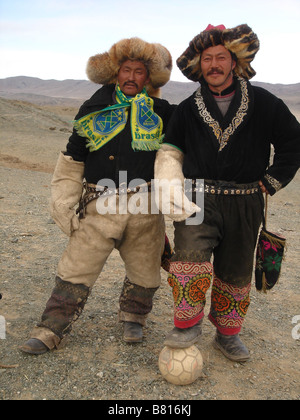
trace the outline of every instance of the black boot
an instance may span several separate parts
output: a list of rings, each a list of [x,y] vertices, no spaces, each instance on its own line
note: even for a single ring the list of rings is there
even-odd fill
[[[130,343],[141,343],[143,340],[143,332],[142,325],[138,323],[130,322],[124,322],[124,333],[123,338],[125,342]]]
[[[194,326],[186,329],[182,329],[175,327],[167,336],[164,345],[172,348],[176,348],[181,349],[190,347],[197,342],[198,342],[202,334],[202,327],[203,319]]]
[[[49,350],[49,348],[41,341],[37,339],[31,338],[23,345],[19,347],[20,350],[25,353],[35,355],[39,355],[47,353]]]
[[[244,362],[250,360],[250,354],[248,350],[241,340],[238,334],[231,336],[223,335],[218,330],[213,344],[215,348],[220,350],[227,358],[233,361],[240,362]]]

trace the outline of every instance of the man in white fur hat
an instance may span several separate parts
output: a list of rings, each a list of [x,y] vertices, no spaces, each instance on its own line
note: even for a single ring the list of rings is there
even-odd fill
[[[165,344],[175,348],[189,347],[201,338],[206,296],[212,284],[211,305],[209,318],[218,331],[213,344],[229,359],[242,362],[250,358],[249,352],[239,336],[250,302],[250,294],[254,255],[259,228],[261,224],[264,204],[262,192],[273,195],[291,181],[299,168],[300,154],[300,125],[282,101],[263,89],[251,85],[248,80],[256,74],[250,64],[259,48],[258,37],[246,24],[227,30],[223,25],[216,27],[210,26],[194,38],[187,49],[177,61],[178,66],[186,77],[195,82],[200,82],[200,87],[193,95],[181,103],[176,110],[169,125],[163,145],[157,155],[155,176],[158,180],[179,178],[183,185],[184,177],[194,183],[192,202],[196,202],[198,180],[204,180],[204,220],[202,224],[186,224],[184,220],[192,214],[193,210],[181,214],[169,213],[175,222],[175,253],[171,261],[169,283],[173,290],[175,306],[174,328],[167,336]],[[174,209],[179,201],[184,201],[177,195],[171,196],[170,209]],[[274,163],[270,164],[271,143],[275,149]],[[182,184],[181,195],[186,201]]]
[[[154,176],[154,164],[156,153],[162,142],[163,136],[174,108],[166,101],[158,98],[160,88],[169,81],[172,67],[172,59],[168,50],[159,44],[150,44],[138,38],[130,38],[116,43],[108,52],[91,57],[87,66],[87,75],[91,81],[103,85],[80,109],[65,152],[60,153],[52,182],[51,211],[53,219],[71,239],[58,265],[56,284],[39,324],[34,329],[29,340],[21,347],[22,351],[32,354],[41,354],[61,346],[84,307],[90,292],[108,257],[114,249],[118,249],[125,264],[126,276],[120,300],[119,320],[124,323],[124,341],[131,343],[141,342],[146,318],[152,308],[153,295],[160,285],[160,269],[165,243],[165,226],[162,214],[151,214],[149,184]],[[147,210],[136,214],[123,209],[135,194],[146,194]],[[107,199],[114,201],[114,211],[105,211],[104,204]],[[73,209],[79,204],[77,215]]]

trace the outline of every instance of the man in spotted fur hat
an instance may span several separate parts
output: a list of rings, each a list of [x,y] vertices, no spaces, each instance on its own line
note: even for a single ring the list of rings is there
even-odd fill
[[[123,39],[112,46],[109,51],[90,58],[87,67],[87,75],[92,82],[103,85],[80,109],[65,152],[60,153],[52,181],[51,214],[56,223],[71,239],[58,265],[56,284],[39,324],[34,329],[29,340],[21,347],[22,351],[32,354],[41,354],[60,347],[64,342],[74,322],[82,312],[91,290],[111,252],[116,248],[125,264],[126,277],[120,299],[119,320],[124,323],[124,341],[131,343],[141,342],[143,338],[143,327],[152,308],[154,294],[160,285],[160,268],[166,241],[164,219],[160,212],[151,213],[150,183],[154,176],[154,161],[174,107],[166,101],[159,98],[160,88],[169,81],[172,67],[172,59],[168,50],[160,44],[151,44],[138,38]],[[133,205],[138,202],[137,195],[146,207],[140,210]],[[77,214],[73,211],[79,203]]]
[[[207,292],[212,284],[210,320],[217,329],[214,345],[228,358],[235,361],[247,361],[251,355],[239,336],[250,302],[250,293],[254,254],[264,206],[263,193],[274,194],[290,182],[299,168],[300,154],[300,125],[284,103],[266,90],[251,85],[248,80],[256,74],[250,64],[259,49],[259,41],[255,33],[246,24],[227,30],[223,25],[217,27],[210,26],[194,38],[187,49],[177,60],[177,65],[186,77],[195,82],[200,82],[200,87],[194,94],[179,105],[170,122],[163,145],[156,157],[155,175],[158,180],[179,178],[181,183],[181,195],[186,200],[183,187],[184,178],[193,181],[193,200],[196,204],[197,180],[204,180],[204,220],[202,224],[185,223],[185,219],[192,215],[192,211],[170,216],[174,219],[175,235],[175,254],[172,258],[168,282],[172,286],[175,303],[175,328],[168,334],[165,344],[172,347],[185,348],[197,342],[201,335]],[[275,150],[274,162],[270,163],[271,143]],[[175,204],[171,200],[170,208]]]

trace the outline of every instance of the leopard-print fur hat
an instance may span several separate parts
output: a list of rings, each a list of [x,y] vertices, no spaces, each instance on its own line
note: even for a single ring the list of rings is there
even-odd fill
[[[187,78],[193,81],[199,81],[202,75],[201,64],[201,54],[206,48],[222,45],[230,51],[237,64],[234,70],[235,74],[246,79],[251,79],[256,73],[250,64],[253,60],[259,48],[259,41],[257,36],[248,25],[244,24],[231,29],[227,29],[222,25],[216,27],[209,25],[207,29],[198,35],[190,42],[189,46],[183,54],[178,58],[177,63],[178,67]]]

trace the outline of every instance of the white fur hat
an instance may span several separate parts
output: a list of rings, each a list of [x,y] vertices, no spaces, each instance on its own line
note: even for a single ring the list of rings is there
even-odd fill
[[[146,42],[138,38],[131,38],[129,39],[124,39],[114,44],[109,51],[104,53],[93,56],[88,61],[86,70],[89,80],[95,83],[104,85],[117,82],[118,73],[122,63],[127,60],[138,61],[142,61],[148,70],[150,81],[146,88],[150,96],[159,96],[159,88],[163,86],[169,81],[172,69],[172,58],[170,53],[165,47],[160,44]]]

